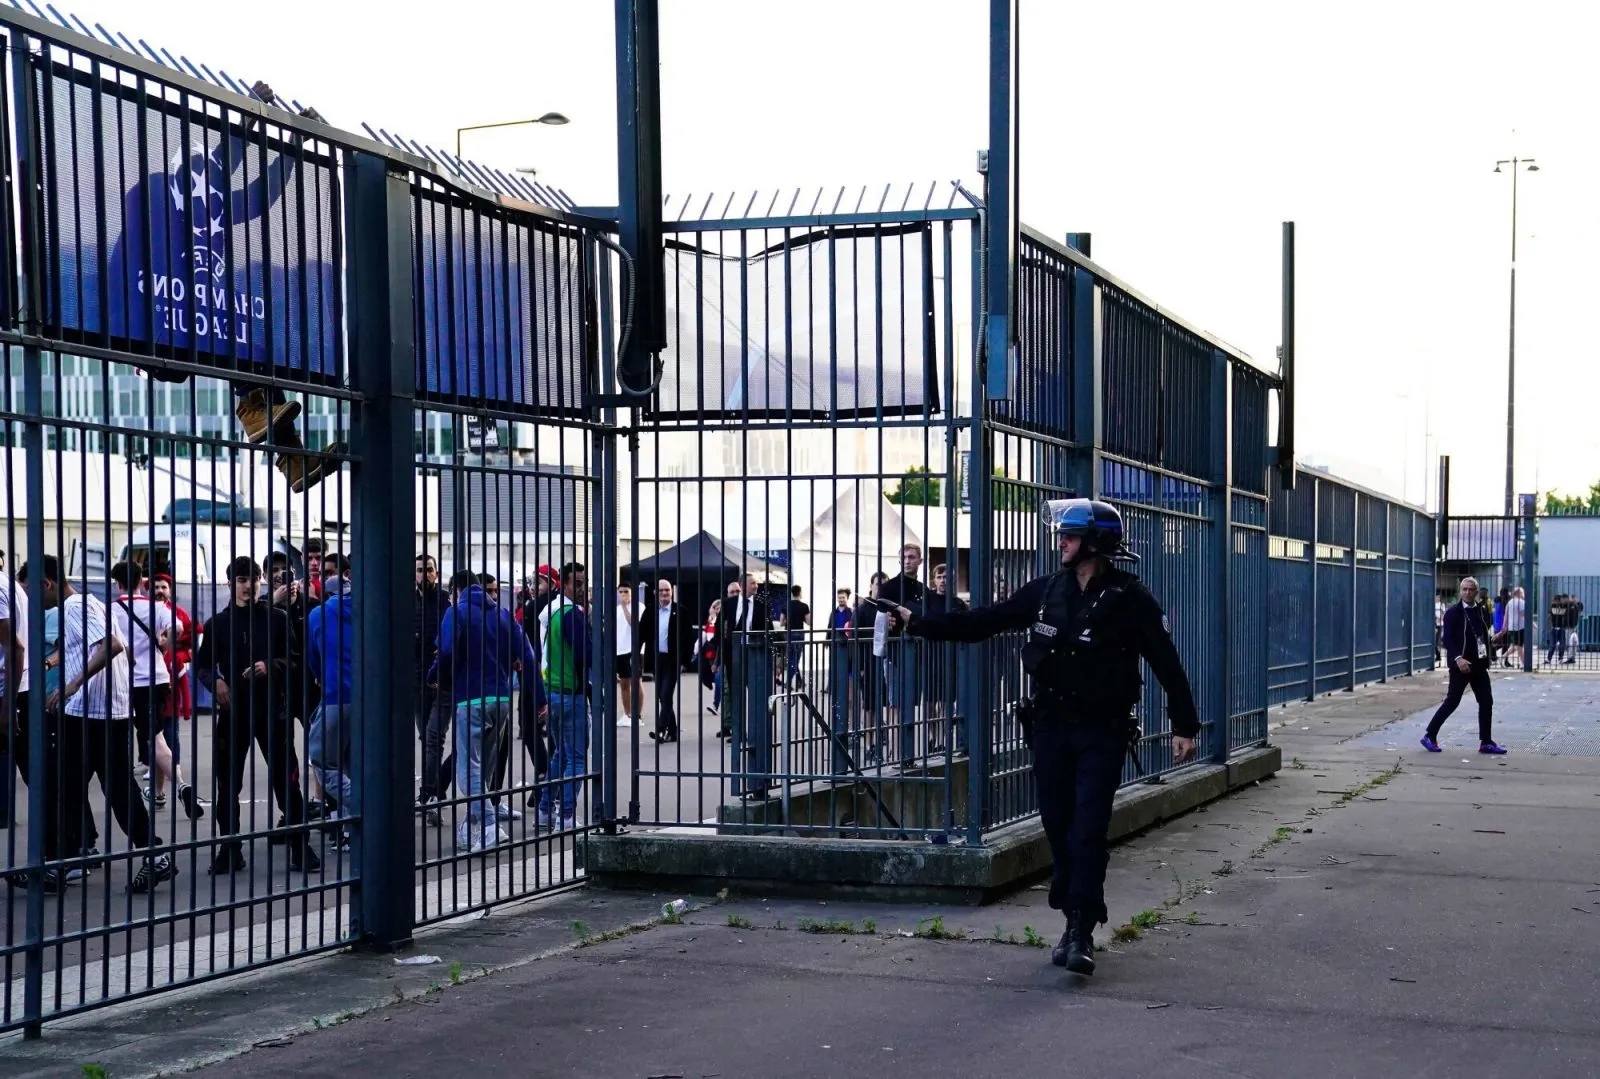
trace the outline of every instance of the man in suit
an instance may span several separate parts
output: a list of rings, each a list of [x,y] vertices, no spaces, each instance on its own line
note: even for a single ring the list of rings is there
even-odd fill
[[[1446,654],[1449,682],[1446,696],[1430,722],[1421,743],[1428,752],[1442,752],[1436,740],[1442,725],[1458,706],[1469,684],[1478,703],[1480,753],[1498,755],[1506,753],[1492,740],[1492,691],[1488,672],[1493,659],[1491,651],[1492,623],[1488,609],[1478,604],[1479,584],[1474,578],[1467,577],[1460,584],[1460,601],[1446,610],[1443,617],[1441,637]]]
[[[657,583],[655,603],[646,607],[639,618],[635,646],[641,658],[641,670],[653,671],[657,717],[651,738],[662,743],[679,741],[679,728],[674,704],[680,673],[693,647],[693,624],[675,601],[674,585],[663,578]]]
[[[735,669],[734,656],[737,649],[744,646],[734,638],[737,634],[749,632],[770,632],[774,626],[767,602],[759,597],[756,577],[752,574],[745,574],[740,595],[725,600],[719,617],[718,634],[721,651],[721,665],[724,673],[725,701],[718,738],[731,738],[732,726],[733,698],[744,686],[732,676]]]

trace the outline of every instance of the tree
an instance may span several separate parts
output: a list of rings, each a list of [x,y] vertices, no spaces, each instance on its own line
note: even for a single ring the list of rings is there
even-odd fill
[[[1542,512],[1546,515],[1600,515],[1600,481],[1591,484],[1586,495],[1561,495],[1554,491],[1548,491],[1544,494]]]
[[[995,481],[993,485],[993,508],[998,511],[1026,511],[1036,507],[1040,496],[1036,489],[1010,479],[1003,468],[995,468]]]
[[[893,504],[903,506],[942,506],[941,493],[942,484],[939,479],[932,476],[930,470],[923,466],[913,466],[903,476],[896,489],[886,494],[887,500]]]

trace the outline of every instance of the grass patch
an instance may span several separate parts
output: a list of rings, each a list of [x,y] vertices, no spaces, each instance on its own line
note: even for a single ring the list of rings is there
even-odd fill
[[[1307,763],[1297,756],[1291,758],[1291,767],[1297,770],[1303,770],[1307,768]]]
[[[808,918],[800,919],[797,929],[802,932],[821,934],[855,934],[857,930],[853,921],[841,920],[833,920],[821,921]]]
[[[669,908],[662,914],[662,920],[663,924],[674,925],[682,924],[682,915],[674,909]]]
[[[81,1066],[85,1079],[108,1079],[108,1072],[104,1065],[89,1063]]]
[[[1035,929],[1030,925],[1023,926],[1024,938],[1024,942],[1027,946],[1037,948],[1043,948],[1048,946],[1046,939],[1039,935]]]
[[[1143,935],[1143,931],[1130,923],[1113,929],[1113,939],[1124,943],[1138,940]]]
[[[1397,760],[1392,768],[1384,772],[1379,773],[1363,783],[1344,792],[1340,795],[1338,801],[1342,803],[1348,803],[1376,789],[1385,785],[1397,776],[1401,769],[1401,761]]]
[[[1253,851],[1250,858],[1262,858],[1269,849],[1288,840],[1297,831],[1294,827],[1287,825],[1281,825],[1275,829],[1273,834]]]
[[[747,918],[741,915],[734,913],[727,914],[727,924],[729,928],[744,929],[753,929],[753,923]]]
[[[864,920],[863,924],[862,933],[869,935],[875,935],[877,932],[877,926],[875,920],[869,918]]]
[[[1184,920],[1184,923],[1192,926],[1200,923],[1198,912],[1194,911],[1190,911]]]
[[[1163,920],[1164,914],[1160,910],[1149,909],[1135,914],[1130,920],[1130,924],[1140,929],[1147,929],[1152,928]]]
[[[462,981],[463,968],[460,961],[454,961],[451,966],[448,973],[450,983],[454,986],[459,986]]]
[[[585,923],[580,921],[572,921],[571,926],[579,947],[585,947],[623,938],[645,931],[652,927],[649,923],[631,925],[599,933],[593,933]],[[452,975],[455,974],[456,967],[452,967]]]
[[[933,940],[957,940],[966,939],[967,935],[966,930],[956,929],[950,929],[946,927],[942,916],[935,916],[930,918],[919,921],[913,935],[918,938]]]

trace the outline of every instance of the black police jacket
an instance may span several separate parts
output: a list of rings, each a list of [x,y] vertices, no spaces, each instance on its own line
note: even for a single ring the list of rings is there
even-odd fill
[[[1173,735],[1195,738],[1200,727],[1191,689],[1158,602],[1134,575],[1113,567],[1092,580],[1087,590],[1080,590],[1075,572],[1066,570],[1028,582],[1003,603],[967,611],[914,614],[906,632],[928,640],[978,642],[1007,631],[1028,629],[1029,637],[1023,660],[1037,687],[1085,717],[1113,721],[1125,717],[1140,697],[1139,657],[1143,657],[1165,690]]]

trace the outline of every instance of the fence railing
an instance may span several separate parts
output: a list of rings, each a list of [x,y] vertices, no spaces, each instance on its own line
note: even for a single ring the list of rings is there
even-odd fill
[[[1435,664],[1436,604],[1434,561],[1436,520],[1423,511],[1351,486],[1325,474],[1301,468],[1293,491],[1285,489],[1274,474],[1271,489],[1268,586],[1269,695],[1275,705],[1429,669]]]
[[[539,694],[541,607],[517,594],[548,563],[581,595],[585,573],[614,576],[616,523],[601,476],[616,465],[598,395],[615,330],[611,265],[597,254],[597,223],[525,200],[548,193],[417,147],[388,146],[329,128],[259,85],[248,92],[201,69],[7,9],[0,16],[6,185],[0,237],[6,496],[0,527],[0,816],[6,843],[0,1029],[36,1033],[45,1020],[331,948],[404,943],[416,925],[575,883],[583,836],[612,816],[598,779],[607,750],[582,692]],[[569,619],[561,661],[585,667],[602,631]],[[448,427],[443,455],[416,440]]]

